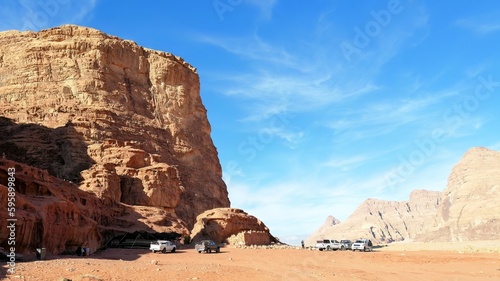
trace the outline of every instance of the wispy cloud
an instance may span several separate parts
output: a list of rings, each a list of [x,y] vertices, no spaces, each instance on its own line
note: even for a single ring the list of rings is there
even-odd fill
[[[252,102],[252,109],[257,108],[244,120],[260,120],[272,114],[281,113],[306,112],[335,103],[356,98],[376,90],[377,86],[349,76],[340,65],[327,63],[333,58],[322,58],[311,60],[310,56],[288,50],[283,46],[269,43],[257,36],[253,36],[241,39],[214,38],[205,36],[200,38],[202,42],[219,47],[237,56],[241,59],[250,61],[251,69],[243,73],[218,75],[226,80],[225,88],[221,91],[226,94]],[[341,81],[348,78],[349,82]]]
[[[245,60],[254,60],[260,62],[264,62],[286,67],[289,67],[299,69],[298,62],[296,62],[294,56],[287,51],[283,46],[277,46],[264,41],[262,38],[255,34],[250,36],[240,37],[231,37],[223,38],[204,35],[197,36],[196,39],[202,43],[209,44],[223,49],[230,53],[240,57]]]
[[[274,135],[286,140],[290,144],[304,144],[283,159],[283,154],[277,156],[287,166],[286,180],[275,180],[271,174],[257,181],[249,179],[250,172],[234,177],[228,186],[233,206],[242,208],[265,221],[278,234],[302,234],[304,228],[315,230],[329,214],[344,220],[368,195],[384,197],[394,194],[393,190],[388,191],[386,181],[392,169],[384,166],[384,157],[398,148],[395,142],[372,153],[367,153],[366,143],[356,142],[368,136],[378,136],[390,133],[408,124],[423,125],[441,112],[427,112],[456,93],[452,91],[440,91],[425,92],[430,79],[409,69],[411,83],[389,83],[380,78],[392,60],[407,48],[420,43],[427,37],[428,14],[423,10],[405,6],[405,10],[388,26],[363,49],[355,60],[347,61],[338,46],[345,40],[352,40],[354,33],[341,38],[337,27],[343,27],[333,13],[318,15],[317,28],[299,39],[289,38],[286,42],[276,38],[269,38],[258,32],[233,38],[208,35],[199,36],[196,40],[226,51],[231,58],[245,62],[245,68],[223,73],[211,72],[207,78],[224,82],[218,92],[243,101],[248,111],[240,121],[254,124],[256,130],[263,129],[274,116],[297,116],[293,123],[303,127],[299,129],[287,127],[272,131]],[[242,169],[250,170],[261,176],[267,172],[243,165]],[[353,145],[348,149],[335,143],[340,139]],[[289,221],[311,222],[297,227],[290,225]],[[409,191],[403,187],[398,186],[398,195]],[[305,147],[306,143],[317,148]],[[364,145],[355,152],[357,145]]]
[[[449,90],[445,91],[430,93],[426,95],[413,97],[406,97],[395,100],[394,99],[368,103],[357,108],[341,111],[335,119],[326,123],[327,127],[333,129],[335,133],[337,142],[351,141],[370,138],[391,133],[402,127],[412,124],[417,128],[422,125],[436,122],[434,120],[439,119],[443,113],[442,110],[432,111],[432,107],[441,103],[451,97],[458,95],[458,91]]]
[[[87,18],[89,18],[96,5],[98,0],[88,0],[80,6],[75,5],[75,8],[79,9],[79,12],[74,14],[70,16],[69,22],[81,22],[85,20]]]
[[[262,16],[265,20],[271,20],[274,6],[277,4],[278,0],[246,0],[245,2],[250,5],[257,7],[260,11]]]
[[[336,157],[330,160],[323,164],[325,167],[329,167],[333,169],[337,169],[343,171],[349,171],[363,165],[370,157],[366,155],[354,155],[356,156],[346,157]]]
[[[335,29],[325,28],[327,26],[336,25],[336,18],[330,15],[320,14],[317,23],[318,32],[307,34],[307,40],[281,42],[273,38],[265,38],[257,32],[249,35],[230,38],[207,35],[199,35],[196,40],[222,49],[233,55],[237,59],[245,61],[248,68],[240,73],[209,74],[218,78],[225,77],[224,89],[217,90],[235,98],[244,99],[252,110],[244,120],[249,121],[259,121],[276,112],[282,114],[313,111],[335,105],[348,103],[380,89],[380,85],[375,82],[377,74],[381,72],[386,63],[395,57],[416,31],[426,25],[428,17],[424,11],[408,7],[406,13],[415,13],[402,22],[391,24],[376,38],[372,38],[373,43],[367,48],[361,49],[360,59],[353,63],[346,60],[339,47],[342,40],[337,37]],[[265,7],[273,7],[277,1],[270,1]],[[413,87],[419,87],[422,81],[415,81]],[[264,1],[251,1],[251,3],[263,5]],[[331,40],[324,38],[336,38]]]
[[[485,35],[491,33],[500,31],[500,21],[496,20],[491,22],[487,22],[486,23],[484,19],[460,19],[455,22],[456,25],[460,26],[473,31],[481,35]]]

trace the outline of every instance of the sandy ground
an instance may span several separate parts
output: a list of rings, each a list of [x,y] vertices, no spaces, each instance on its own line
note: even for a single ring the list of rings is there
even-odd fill
[[[2,264],[2,280],[115,280],[119,281],[130,280],[282,280],[429,280],[500,280],[500,248],[476,248],[465,245],[453,244],[398,244],[386,247],[376,248],[374,252],[328,251],[293,249],[243,249],[227,247],[222,249],[221,253],[199,254],[192,249],[182,249],[174,253],[151,253],[147,250],[135,249],[111,249],[85,257],[67,256],[49,256],[46,260],[18,262],[15,274],[5,276],[6,264]],[[446,248],[445,252],[425,249],[432,246],[437,249]],[[496,246],[499,242],[489,242]]]

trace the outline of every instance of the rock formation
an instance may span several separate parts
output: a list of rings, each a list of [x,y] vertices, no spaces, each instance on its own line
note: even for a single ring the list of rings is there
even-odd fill
[[[500,227],[500,152],[479,147],[470,149],[454,167],[448,179],[447,187],[444,191],[435,221],[434,229],[422,233],[418,239],[422,241],[456,241],[489,240],[499,239]]]
[[[410,200],[406,202],[397,202],[369,199],[362,203],[345,222],[334,225],[325,225],[319,229],[306,240],[306,244],[311,245],[318,239],[355,239],[361,237],[367,237],[379,243],[408,240],[423,241],[451,241],[498,240],[500,231],[500,206],[497,201],[500,196],[500,152],[494,151],[484,148],[471,148],[453,169],[449,177],[447,187],[443,192],[439,192],[420,190],[413,191],[410,196]]]
[[[322,227],[329,227],[340,224],[340,220],[339,220],[331,215],[327,217]]]
[[[306,245],[310,246],[314,244],[315,244],[316,240],[330,239],[331,234],[329,233],[332,227],[341,223],[341,221],[334,217],[330,215],[326,219],[323,225],[322,225],[308,238],[304,241]]]
[[[233,208],[218,208],[206,211],[198,216],[194,227],[191,233],[191,240],[195,242],[206,239],[211,239],[219,243],[225,242],[229,244],[262,245],[266,245],[272,242],[279,242],[270,233],[266,225],[255,217],[248,214],[242,210]]]
[[[68,25],[37,32],[0,31],[0,116],[4,117],[0,122],[0,156],[44,170],[50,175],[73,183],[80,189],[100,200],[161,210],[175,221],[180,218],[189,227],[193,226],[197,215],[208,209],[230,206],[217,153],[210,136],[211,129],[200,96],[199,78],[195,68],[172,54],[146,49],[133,42],[120,39],[91,28]]]
[[[93,194],[80,190],[76,184],[51,176],[47,171],[10,160],[0,159],[0,204],[7,207],[7,188],[5,184],[9,179],[8,169],[14,169],[15,187],[15,214],[13,218],[17,219],[15,233],[16,253],[25,253],[32,252],[37,248],[44,247],[51,253],[74,252],[78,246],[84,245],[94,251],[99,248],[106,239],[111,237],[116,233],[140,231],[172,232],[187,235],[189,231],[187,225],[181,220],[161,208],[144,206],[129,206],[121,204],[107,198],[98,198]],[[6,208],[0,208],[0,240],[5,249],[11,248],[3,244],[9,234],[6,226],[9,216]]]
[[[440,200],[440,192],[435,191],[418,190],[411,192],[409,201],[388,201],[373,199],[366,199],[344,222],[333,224],[326,224],[315,232],[305,240],[306,245],[314,245],[316,240],[327,239],[348,239],[353,240],[359,238],[369,238],[378,243],[384,243],[414,239],[422,228],[435,222],[435,216]]]

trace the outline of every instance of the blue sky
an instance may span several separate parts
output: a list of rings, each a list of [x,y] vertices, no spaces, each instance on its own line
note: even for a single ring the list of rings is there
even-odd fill
[[[198,68],[201,81],[201,94],[212,128],[212,137],[218,150],[233,208],[241,208],[264,221],[275,235],[287,242],[296,243],[310,235],[330,214],[343,221],[364,199],[406,200],[412,189],[443,190],[452,167],[470,147],[478,146],[500,150],[499,126],[500,84],[500,2],[482,0],[480,5],[465,1],[420,1],[416,0],[358,1],[331,1],[237,0],[128,2],[59,0],[25,0],[21,1],[2,1],[0,29],[42,29],[66,23],[78,24],[99,29],[109,34],[132,40],[145,47],[174,53]]]

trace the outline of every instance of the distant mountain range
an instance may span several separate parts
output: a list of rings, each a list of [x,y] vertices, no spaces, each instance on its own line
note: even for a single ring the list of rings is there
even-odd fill
[[[493,240],[500,239],[500,152],[480,147],[470,149],[455,166],[449,176],[447,187],[443,192],[422,190],[416,190],[411,193],[408,201],[396,202],[367,198],[345,221],[341,222],[329,215],[326,222],[305,240],[306,245],[313,245],[317,239],[354,239],[364,237],[372,239],[375,243],[388,243],[398,241],[420,241],[424,242],[439,241],[454,241]]]

